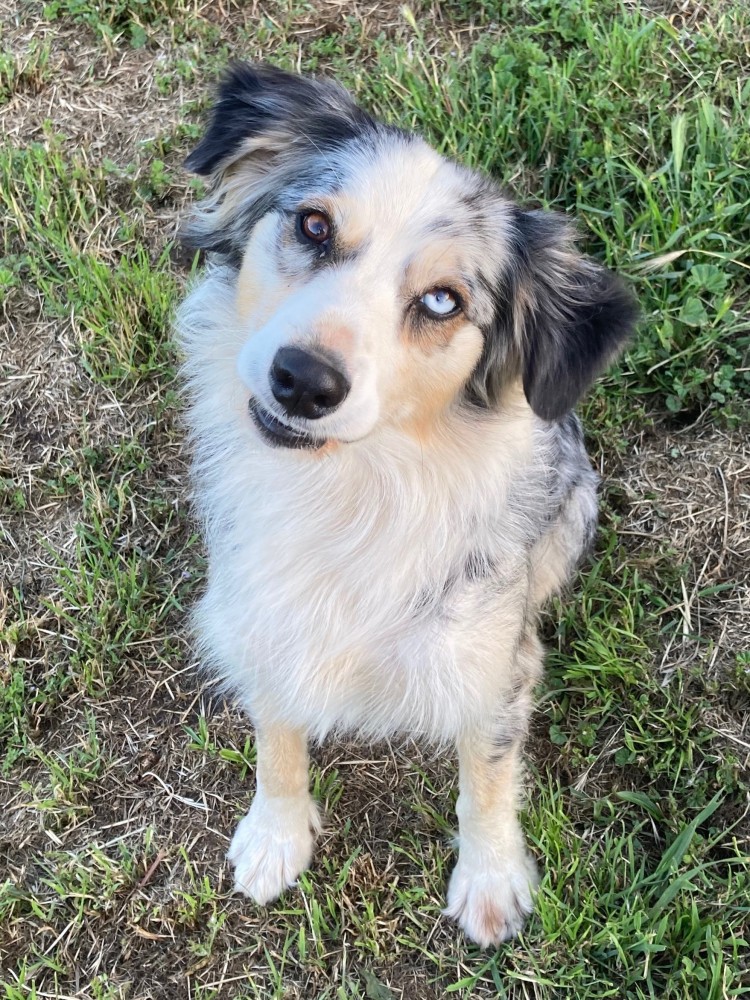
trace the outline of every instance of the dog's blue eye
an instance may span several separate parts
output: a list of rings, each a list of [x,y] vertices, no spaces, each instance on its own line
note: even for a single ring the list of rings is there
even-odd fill
[[[420,300],[429,313],[442,317],[447,316],[457,311],[459,307],[456,295],[448,289],[442,288],[435,288],[424,294]]]

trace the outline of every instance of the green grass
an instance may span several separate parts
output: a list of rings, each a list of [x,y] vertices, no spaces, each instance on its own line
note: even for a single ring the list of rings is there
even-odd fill
[[[19,91],[38,92],[51,79],[51,68],[49,64],[51,46],[47,43],[40,43],[33,41],[21,56],[0,47],[0,108],[9,101],[13,94]]]
[[[134,204],[168,185],[164,171],[152,162],[148,175],[135,187],[130,177],[106,160],[103,166],[91,166],[84,155],[67,158],[56,135],[50,133],[46,142],[20,148],[9,147],[0,153],[0,170],[4,180],[0,202],[11,221],[5,232],[6,266],[15,280],[25,280],[39,291],[51,316],[73,315],[86,369],[92,377],[117,383],[152,374],[163,374],[170,361],[165,344],[177,284],[169,279],[168,248],[156,256],[141,240],[128,215]],[[100,235],[89,248],[91,234],[97,232],[105,217],[110,228],[104,245]],[[116,183],[125,191],[112,191]]]
[[[634,475],[633,451],[662,438],[676,469],[684,450],[701,451],[693,423],[736,442],[747,434],[750,366],[750,26],[744,6],[709,2],[692,21],[678,4],[658,12],[605,0],[417,4],[411,10],[336,8],[290,0],[261,8],[144,1],[136,4],[57,0],[5,29],[0,56],[0,102],[11,124],[0,157],[0,311],[8,330],[0,360],[10,400],[0,421],[0,644],[0,809],[0,996],[164,997],[436,998],[453,997],[710,1000],[750,995],[750,900],[745,719],[750,706],[747,635],[722,609],[741,610],[739,508],[743,491],[738,472],[714,512],[698,479],[683,506],[697,522],[692,546],[680,542],[684,509],[662,509],[673,468],[665,461],[654,481]],[[204,570],[186,499],[186,450],[176,400],[169,316],[192,265],[173,246],[173,222],[192,189],[178,166],[199,133],[208,85],[231,54],[334,75],[368,108],[396,124],[419,130],[445,154],[493,173],[519,196],[577,216],[587,249],[635,283],[644,318],[626,356],[582,406],[593,455],[610,475],[595,558],[547,620],[548,666],[529,746],[529,799],[523,822],[544,874],[534,915],[519,940],[487,953],[469,945],[439,916],[453,860],[454,767],[411,748],[326,747],[316,753],[310,780],[330,824],[300,888],[264,911],[231,896],[224,839],[248,801],[256,754],[245,723],[195,676],[184,619]],[[128,78],[82,68],[147,65],[154,91],[134,112]],[[69,110],[100,101],[113,112],[82,126]],[[631,511],[635,502],[654,509],[645,532]],[[72,39],[83,47],[82,64],[65,69]]]

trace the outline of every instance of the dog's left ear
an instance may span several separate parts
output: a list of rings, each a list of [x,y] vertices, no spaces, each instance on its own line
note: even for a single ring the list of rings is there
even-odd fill
[[[197,174],[209,176],[223,170],[243,156],[266,158],[295,148],[297,152],[311,149],[323,151],[352,139],[365,129],[374,127],[374,121],[356,105],[347,92],[332,81],[311,79],[272,66],[234,63],[221,79],[209,126],[199,145],[184,161],[185,168]]]
[[[574,407],[581,396],[603,370],[616,358],[633,331],[638,313],[635,298],[618,277],[581,255],[575,248],[575,233],[565,217],[544,211],[525,211],[518,209],[514,221],[514,258],[508,290],[525,395],[535,413],[546,420],[558,420]]]
[[[189,247],[215,252],[226,262],[239,267],[251,230],[262,217],[276,207],[280,191],[308,172],[318,177],[330,163],[332,150],[377,127],[375,121],[357,106],[347,92],[333,82],[302,77],[270,66],[235,63],[222,78],[207,131],[196,149],[186,158],[184,166],[194,173],[212,178],[211,191],[180,231],[181,240]]]

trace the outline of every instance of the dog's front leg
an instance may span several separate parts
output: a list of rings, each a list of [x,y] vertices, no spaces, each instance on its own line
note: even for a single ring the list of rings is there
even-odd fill
[[[459,856],[449,884],[447,914],[457,920],[467,936],[484,947],[509,939],[519,932],[532,906],[532,894],[537,881],[536,868],[526,851],[523,834],[516,815],[521,740],[500,746],[490,733],[476,733],[459,742],[459,795],[456,808],[459,821]]]
[[[311,860],[315,836],[320,828],[318,810],[308,790],[308,759],[306,733],[273,722],[256,725],[257,768],[255,796],[248,813],[241,821],[232,840],[227,856],[235,868],[235,889],[251,897],[261,905],[276,899],[308,866]]]

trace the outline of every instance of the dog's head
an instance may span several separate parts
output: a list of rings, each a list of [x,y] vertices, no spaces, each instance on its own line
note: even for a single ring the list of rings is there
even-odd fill
[[[547,421],[562,417],[619,350],[634,326],[635,301],[616,277],[576,252],[574,231],[563,216],[518,208],[488,179],[441,157],[419,138],[375,121],[335,84],[295,76],[273,68],[236,65],[223,80],[207,134],[186,161],[187,169],[212,179],[211,192],[183,233],[188,244],[214,253],[236,271],[236,311],[247,337],[237,359],[237,373],[248,389],[250,415],[265,441],[279,446],[317,448],[330,439],[346,443],[365,437],[384,421],[423,434],[451,407],[501,407],[505,391],[520,383],[532,410]]]

